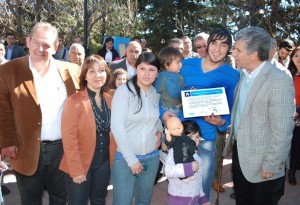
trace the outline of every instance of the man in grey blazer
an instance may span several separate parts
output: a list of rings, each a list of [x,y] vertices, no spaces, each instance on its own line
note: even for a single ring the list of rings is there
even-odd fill
[[[24,51],[23,47],[15,44],[15,35],[13,33],[9,33],[6,35],[6,39],[7,45],[5,48],[6,52],[5,57],[7,60],[11,60],[16,58],[25,56],[27,54]]]
[[[241,78],[235,92],[234,104],[232,111],[231,133],[228,142],[233,142],[232,169],[234,186],[237,205],[275,205],[280,199],[283,194],[284,190],[285,163],[287,159],[291,141],[294,124],[293,120],[293,116],[295,108],[294,103],[294,90],[292,78],[283,71],[278,69],[268,61],[270,48],[270,43],[271,37],[264,29],[256,27],[248,27],[236,33],[236,43],[233,52],[237,64],[241,67]]]
[[[127,71],[128,75],[128,78],[130,78],[136,74],[135,69],[136,71],[135,64],[138,57],[142,52],[142,50],[141,46],[138,42],[134,41],[131,41],[126,49],[125,53],[126,57],[122,59],[117,61],[112,61],[114,62],[110,63],[110,68],[112,72],[117,69],[120,68],[122,68]]]

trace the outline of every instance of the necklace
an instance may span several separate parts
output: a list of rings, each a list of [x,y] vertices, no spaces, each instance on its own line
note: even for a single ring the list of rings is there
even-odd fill
[[[110,129],[110,111],[107,105],[106,104],[105,99],[104,101],[102,97],[99,104],[99,107],[97,104],[95,98],[93,98],[89,97],[93,111],[95,116],[96,128],[98,132],[103,131],[109,131]]]

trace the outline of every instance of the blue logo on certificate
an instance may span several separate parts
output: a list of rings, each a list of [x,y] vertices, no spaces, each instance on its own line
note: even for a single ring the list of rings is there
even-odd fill
[[[187,97],[191,96],[191,93],[189,92],[185,92],[185,97]]]

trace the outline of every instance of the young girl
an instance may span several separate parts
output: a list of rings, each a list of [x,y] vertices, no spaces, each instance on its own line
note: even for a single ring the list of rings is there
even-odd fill
[[[183,56],[178,50],[172,47],[165,47],[160,51],[159,56],[160,61],[163,71],[159,73],[158,77],[155,83],[155,88],[157,93],[161,94],[160,104],[161,104],[164,112],[169,111],[175,114],[182,112],[181,95],[181,91],[184,87],[184,82],[182,77],[179,73],[181,69]]]
[[[204,194],[202,186],[202,178],[201,161],[196,152],[193,156],[195,161],[188,163],[181,163],[175,164],[174,159],[174,151],[172,147],[168,154],[165,166],[165,173],[168,178],[169,182],[168,191],[168,205],[196,205],[200,204],[207,205],[211,205],[208,199]],[[184,133],[193,140],[198,147],[200,140],[200,129],[197,123],[191,120],[187,120],[182,122],[184,129]],[[188,180],[180,180],[185,177],[189,177]]]
[[[122,85],[126,83],[128,79],[127,75],[127,71],[121,68],[117,68],[119,69],[114,70],[112,79],[110,87],[109,93],[113,96],[114,93],[117,88]]]

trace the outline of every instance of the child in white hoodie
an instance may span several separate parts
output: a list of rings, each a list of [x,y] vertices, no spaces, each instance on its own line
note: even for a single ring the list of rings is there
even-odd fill
[[[193,156],[195,161],[187,163],[181,163],[175,164],[174,159],[174,151],[172,147],[168,153],[168,154],[165,166],[165,174],[168,178],[169,182],[168,191],[168,205],[196,205],[200,204],[207,205],[211,205],[208,199],[203,192],[202,183],[201,159],[196,152]],[[187,120],[182,122],[184,128],[184,132],[190,139],[195,141],[198,147],[200,140],[200,129],[198,124],[191,120]],[[187,177],[189,178],[183,180],[181,179]]]

